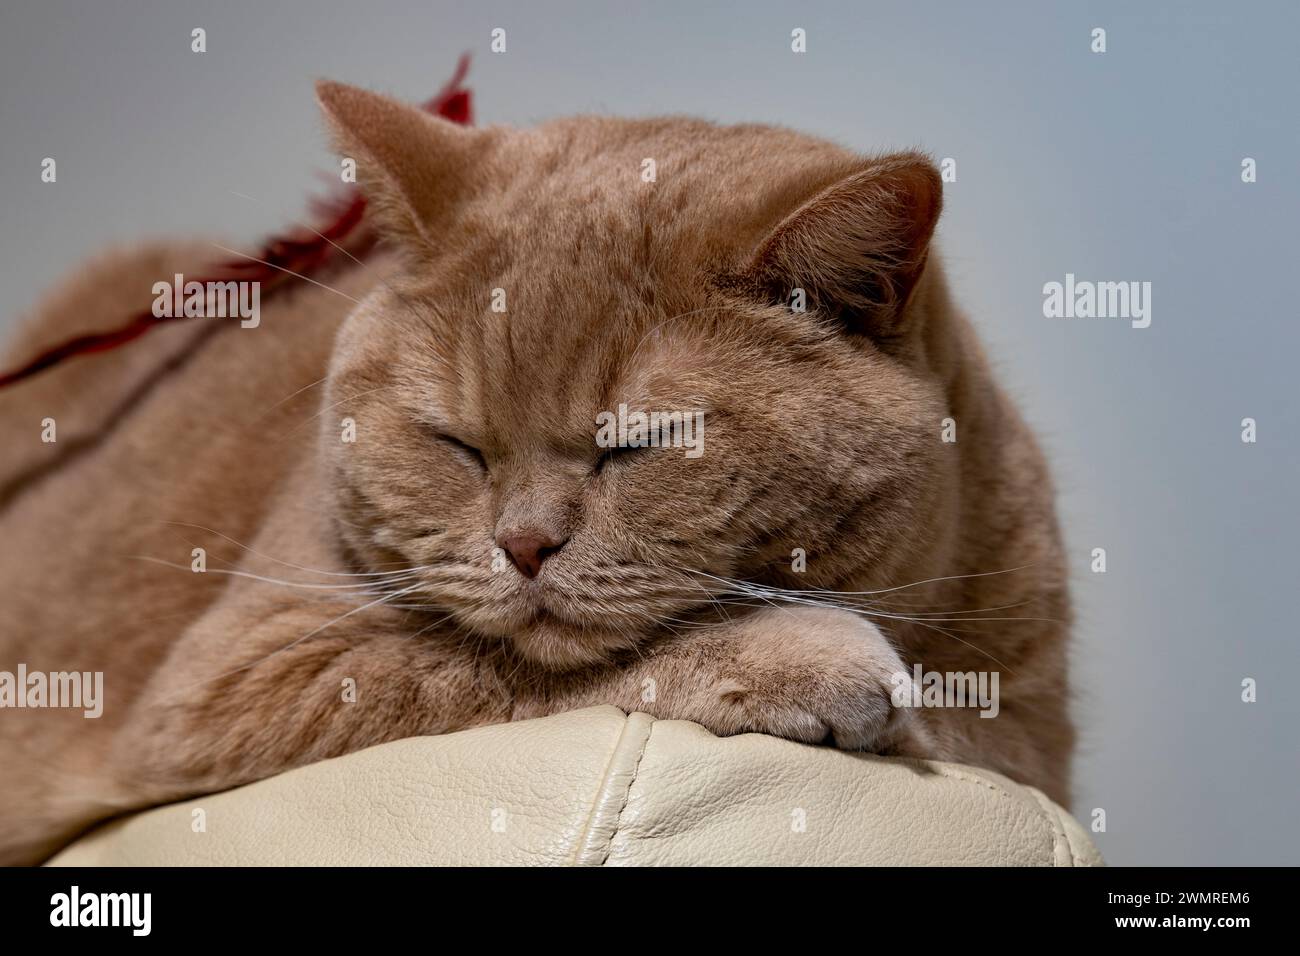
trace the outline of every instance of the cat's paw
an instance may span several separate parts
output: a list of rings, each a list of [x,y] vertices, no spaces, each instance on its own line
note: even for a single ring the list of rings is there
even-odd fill
[[[876,626],[849,611],[809,607],[784,607],[767,610],[732,625],[738,630],[730,671],[708,687],[712,730],[723,733],[761,732],[808,743],[830,743],[849,751],[925,753],[925,732],[911,710],[894,706],[891,698],[900,678],[910,681],[906,665]]]

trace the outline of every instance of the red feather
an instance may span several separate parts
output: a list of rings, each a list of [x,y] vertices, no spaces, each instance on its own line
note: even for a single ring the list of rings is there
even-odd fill
[[[321,224],[317,231],[301,230],[269,238],[256,257],[264,262],[236,259],[217,264],[213,275],[195,281],[202,283],[235,280],[260,282],[262,300],[281,288],[299,281],[290,271],[306,277],[318,272],[340,254],[334,244],[348,239],[351,253],[360,256],[373,245],[375,237],[365,229],[360,229],[366,205],[364,197],[358,194],[312,200],[312,212]],[[138,313],[123,325],[113,330],[74,337],[40,354],[19,368],[0,374],[0,388],[9,386],[75,356],[111,350],[132,341],[159,324],[185,319],[184,315],[158,317],[148,310]],[[453,76],[440,92],[423,104],[425,110],[460,124],[472,124],[470,92],[462,86],[469,64],[468,55],[462,55]]]

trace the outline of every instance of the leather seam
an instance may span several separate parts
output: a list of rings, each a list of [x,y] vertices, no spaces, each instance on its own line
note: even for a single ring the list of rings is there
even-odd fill
[[[1065,827],[1062,818],[1063,811],[1050,802],[1045,795],[1034,789],[1029,790],[1041,808],[1043,813],[1051,818],[1056,840],[1056,850],[1064,849],[1067,858],[1067,862],[1055,862],[1054,852],[1054,865],[1073,867],[1079,865],[1079,857],[1069,833]]]
[[[630,801],[631,793],[639,774],[639,770],[655,728],[658,721],[653,719],[643,741],[632,770],[623,798],[603,854],[598,865],[605,866],[612,852],[614,842],[620,831],[623,815]]]
[[[580,864],[584,848],[590,835],[595,827],[600,814],[601,796],[610,779],[611,772],[618,755],[621,744],[628,731],[631,721],[629,714],[624,713],[622,725],[610,751],[596,788],[585,822],[574,849],[573,864]]]
[[[937,766],[931,762],[931,769],[937,769],[941,776],[950,779],[957,779],[970,784],[984,787],[1022,805],[1026,805],[1034,811],[1033,816],[1045,830],[1044,834],[1050,845],[1047,856],[1047,862],[1055,866],[1056,854],[1062,829],[1055,824],[1060,822],[1048,819],[1045,809],[1035,795],[1031,801],[1020,798],[994,781],[955,770],[947,766]]]

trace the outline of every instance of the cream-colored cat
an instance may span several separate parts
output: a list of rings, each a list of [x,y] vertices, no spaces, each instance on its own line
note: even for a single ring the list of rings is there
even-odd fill
[[[927,159],[910,153],[867,158],[786,130],[685,120],[566,119],[529,130],[463,128],[359,89],[322,83],[319,96],[344,154],[356,158],[387,250],[268,303],[256,329],[217,319],[176,323],[110,355],[83,358],[0,392],[0,670],[104,672],[103,717],[68,710],[0,709],[0,860],[35,862],[89,824],[117,811],[226,787],[379,742],[602,703],[700,722],[721,735],[754,730],[842,747],[952,759],[992,767],[1066,801],[1072,733],[1067,715],[1065,574],[1047,473],[1031,435],[993,380],[972,329],[953,307],[929,242],[941,207],[941,180]],[[81,270],[40,309],[6,354],[15,362],[72,333],[104,328],[147,302],[154,282],[203,271],[204,247],[163,246],[111,256]],[[627,409],[703,413],[704,453],[598,445],[597,416]],[[894,707],[895,674],[998,672],[999,714],[987,720],[973,707]],[[41,441],[43,419],[56,420],[57,442]]]

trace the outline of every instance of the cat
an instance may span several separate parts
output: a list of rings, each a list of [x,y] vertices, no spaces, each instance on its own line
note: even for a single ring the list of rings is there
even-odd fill
[[[322,81],[317,95],[340,154],[355,158],[381,248],[265,303],[256,329],[217,319],[171,324],[111,355],[84,358],[0,392],[5,462],[0,474],[0,669],[103,671],[103,716],[60,710],[0,710],[0,861],[38,862],[96,821],[124,811],[233,786],[388,740],[607,704],[700,723],[721,736],[753,731],[853,750],[975,763],[1068,801],[1073,730],[1068,714],[1066,569],[1046,463],[1021,417],[996,383],[972,326],[955,307],[931,243],[942,205],[942,180],[930,160],[914,151],[867,156],[786,129],[682,119],[567,118],[528,129],[458,126],[376,93]],[[160,243],[110,254],[70,277],[19,331],[5,358],[16,362],[67,336],[105,327],[138,307],[155,282],[202,271],[209,245]],[[620,408],[699,413],[707,450],[598,446],[596,421]],[[996,720],[968,707],[894,707],[895,675],[997,671],[1001,698]],[[44,419],[57,422],[57,441],[39,440]]]

